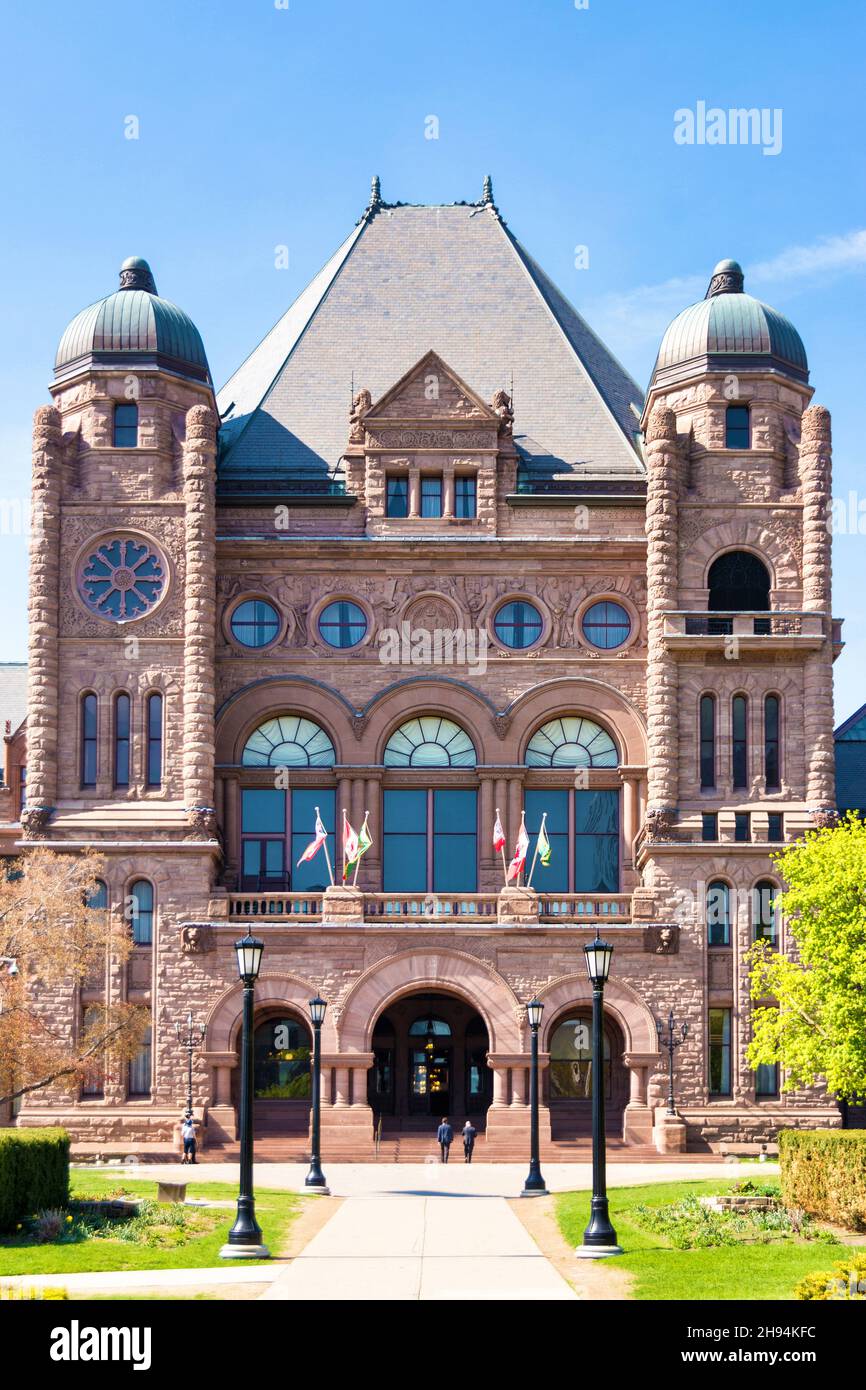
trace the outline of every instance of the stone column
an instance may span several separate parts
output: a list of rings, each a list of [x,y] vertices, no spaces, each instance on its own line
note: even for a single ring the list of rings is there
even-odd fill
[[[527,1069],[521,1066],[516,1066],[511,1068],[511,1086],[512,1092],[511,1105],[521,1107],[527,1105],[528,1080]]]
[[[646,529],[648,541],[647,564],[648,647],[647,690],[649,760],[648,775],[649,804],[647,813],[648,831],[658,838],[668,838],[676,816],[678,797],[678,676],[675,662],[665,648],[663,611],[677,607],[678,571],[678,511],[682,464],[674,411],[659,402],[652,410],[646,431],[647,485]]]
[[[831,616],[831,538],[828,524],[831,499],[831,424],[829,412],[821,405],[812,405],[802,415],[799,466],[803,500],[803,609],[826,614],[825,641],[820,651],[808,654],[804,669],[804,740],[806,759],[806,802],[818,826],[832,823],[835,818],[835,757],[833,735],[833,693]]]
[[[508,1104],[508,1067],[498,1066],[493,1069],[493,1095],[492,1108],[505,1108]]]
[[[455,492],[454,469],[453,463],[445,465],[443,471],[443,492],[442,515],[446,518],[452,518],[454,514],[454,504]]]
[[[408,497],[408,515],[412,518],[417,518],[420,514],[420,473],[417,466],[411,466],[409,472]]]
[[[214,416],[206,405],[195,405],[186,414],[186,438],[183,447],[183,489],[185,508],[185,537],[186,583],[184,613],[183,785],[186,810],[190,823],[209,835],[215,833],[214,790],[214,659],[216,610],[215,599],[215,473],[216,436]]]
[[[30,567],[27,744],[27,806],[21,816],[24,833],[30,837],[42,836],[57,800],[58,709],[59,699],[58,603],[62,447],[61,414],[54,406],[42,406],[35,411],[33,435]]]
[[[341,1065],[335,1068],[335,1106],[344,1107],[349,1105],[349,1081],[350,1071],[349,1067]]]

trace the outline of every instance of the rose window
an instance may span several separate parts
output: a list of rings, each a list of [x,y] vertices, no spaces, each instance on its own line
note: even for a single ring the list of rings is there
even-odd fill
[[[119,536],[104,541],[88,554],[80,566],[78,590],[88,609],[100,617],[112,622],[124,622],[141,617],[154,607],[164,592],[167,578],[165,562],[152,544],[146,540],[125,536]]]

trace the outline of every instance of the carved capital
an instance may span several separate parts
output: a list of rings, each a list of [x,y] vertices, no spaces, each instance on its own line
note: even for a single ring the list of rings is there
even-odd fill
[[[671,408],[659,402],[653,408],[647,425],[646,438],[647,442],[664,441],[676,443],[677,435],[676,416]]]
[[[656,807],[648,810],[646,817],[647,837],[652,842],[662,843],[674,841],[674,827],[677,816],[676,808],[666,807]]]
[[[200,806],[186,807],[186,816],[188,825],[208,838],[212,837],[216,834],[217,824],[216,812],[213,806]]]
[[[36,839],[45,838],[47,829],[54,812],[54,808],[46,806],[28,806],[23,809],[20,817],[22,828],[27,838]]]

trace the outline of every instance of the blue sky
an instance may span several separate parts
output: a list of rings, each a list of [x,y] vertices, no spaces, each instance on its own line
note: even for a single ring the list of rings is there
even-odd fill
[[[834,413],[835,496],[861,500],[866,259],[864,52],[866,8],[853,0],[766,0],[711,6],[678,1],[592,0],[581,10],[570,0],[437,0],[437,4],[333,0],[200,0],[63,4],[45,0],[6,11],[0,109],[5,205],[0,225],[0,293],[3,309],[0,498],[13,503],[29,491],[29,425],[34,407],[47,399],[56,342],[74,312],[116,287],[117,266],[130,253],[149,258],[161,292],[188,310],[203,334],[216,382],[220,386],[343,239],[365,206],[373,172],[388,200],[440,202],[477,198],[486,172],[510,227],[645,387],[661,331],[678,309],[702,295],[713,263],[735,255],[747,270],[746,288],[791,316],[806,343],[816,397]],[[848,646],[835,667],[839,719],[864,701],[866,502],[863,518],[835,540],[834,603]],[[782,110],[782,149],[769,156],[757,145],[678,145],[673,113],[698,104]],[[22,659],[26,650],[26,542],[7,520],[0,535],[0,586],[6,597],[0,659]],[[289,268],[275,269],[275,246],[288,246]],[[575,246],[588,247],[589,269],[575,268]],[[124,138],[128,116],[138,117],[139,139]],[[430,115],[438,119],[438,139],[426,139]]]

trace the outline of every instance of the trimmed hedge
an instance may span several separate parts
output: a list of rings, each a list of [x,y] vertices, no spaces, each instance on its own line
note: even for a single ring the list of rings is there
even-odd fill
[[[799,1208],[816,1217],[855,1229],[866,1229],[866,1131],[830,1130],[782,1130],[778,1135],[782,1201],[787,1209]]]
[[[69,1199],[69,1156],[70,1138],[65,1130],[58,1128],[0,1129],[0,1230],[12,1230],[18,1222],[44,1208],[65,1207]]]

